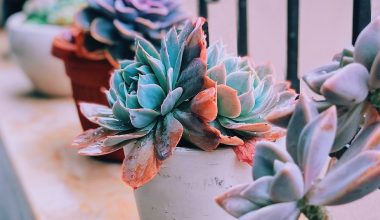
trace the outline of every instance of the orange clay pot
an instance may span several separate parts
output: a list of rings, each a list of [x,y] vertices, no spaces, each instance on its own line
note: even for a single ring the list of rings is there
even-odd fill
[[[98,60],[91,60],[77,55],[76,50],[76,45],[70,42],[63,37],[63,35],[57,35],[53,42],[52,55],[63,60],[65,66],[66,74],[70,77],[73,93],[73,97],[75,101],[79,117],[83,130],[86,130],[98,127],[99,126],[86,119],[81,113],[79,107],[79,102],[87,102],[106,105],[108,106],[108,102],[103,91],[105,89],[109,89],[109,82],[113,67],[106,59]],[[108,155],[96,157],[96,159],[113,162],[122,162],[124,158],[123,150],[118,151]]]

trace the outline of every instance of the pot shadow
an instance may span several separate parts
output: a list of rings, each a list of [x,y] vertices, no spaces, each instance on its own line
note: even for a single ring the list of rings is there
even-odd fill
[[[44,93],[37,90],[29,90],[27,91],[21,91],[15,94],[15,98],[22,99],[28,99],[45,100],[56,100],[68,98],[66,97],[54,96],[48,95]]]

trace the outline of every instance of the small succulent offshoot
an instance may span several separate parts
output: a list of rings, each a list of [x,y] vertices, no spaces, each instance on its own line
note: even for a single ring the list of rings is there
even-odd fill
[[[157,49],[160,45],[161,40],[164,35],[164,32],[168,31],[171,27],[183,23],[188,17],[186,13],[180,9],[180,0],[147,0],[143,1],[139,0],[88,0],[88,6],[79,12],[75,18],[75,27],[73,31],[79,54],[93,60],[100,60],[106,58],[116,67],[119,67],[117,61],[124,59],[132,59],[134,55],[134,41],[136,37],[148,39]]]
[[[333,145],[337,129],[338,120],[336,106],[331,107],[319,114],[314,102],[302,94],[289,123],[286,148],[271,142],[259,142],[256,147],[253,170],[253,182],[251,183],[234,187],[216,199],[217,203],[230,214],[240,220],[297,220],[302,212],[309,220],[325,220],[329,218],[324,206],[331,206],[345,204],[361,198],[376,190],[380,185],[380,123],[377,121],[367,125],[355,139],[350,147],[339,161],[338,161],[326,172],[325,167],[330,161],[329,154]]]
[[[85,7],[86,3],[85,0],[28,0],[25,4],[22,11],[26,14],[27,18],[27,22],[33,23],[44,24],[60,25],[64,26],[68,25],[72,25],[74,21],[73,20],[74,16],[81,8]]]

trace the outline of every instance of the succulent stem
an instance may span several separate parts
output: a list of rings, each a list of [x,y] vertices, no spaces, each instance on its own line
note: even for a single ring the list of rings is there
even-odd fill
[[[376,108],[379,113],[380,109],[380,89],[376,89],[376,90],[371,91],[368,98],[369,102]]]
[[[308,220],[328,220],[330,219],[327,211],[324,207],[318,206],[307,205],[306,200],[304,199],[300,201],[299,202],[299,206],[302,214],[303,213]]]

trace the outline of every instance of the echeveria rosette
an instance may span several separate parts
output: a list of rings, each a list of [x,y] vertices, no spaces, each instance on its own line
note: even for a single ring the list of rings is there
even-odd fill
[[[302,212],[309,219],[328,219],[324,206],[329,206],[345,204],[361,198],[375,190],[380,186],[380,138],[380,123],[376,123],[366,127],[353,143],[347,154],[325,174],[324,168],[330,159],[329,154],[332,147],[337,129],[337,116],[336,107],[332,106],[320,114],[313,102],[302,95],[289,122],[286,148],[271,142],[259,142],[256,147],[253,170],[253,183],[237,186],[220,196],[216,200],[220,206],[233,216],[241,220],[297,220]]]
[[[170,30],[162,41],[161,51],[157,51],[152,44],[143,39],[136,39],[136,60],[128,60],[121,62],[121,68],[114,73],[111,79],[111,87],[107,94],[108,100],[111,108],[94,104],[81,104],[81,111],[91,121],[101,126],[97,129],[88,131],[77,138],[73,145],[81,148],[78,153],[92,156],[103,155],[124,148],[125,158],[123,165],[123,178],[126,183],[135,188],[144,184],[153,178],[157,173],[163,160],[172,155],[174,149],[182,138],[187,140],[203,150],[210,151],[215,149],[219,145],[220,132],[207,124],[216,118],[216,111],[210,114],[210,109],[216,109],[215,94],[215,88],[206,88],[206,47],[205,38],[202,28],[205,19],[198,19],[193,23],[189,22],[179,34],[174,28]],[[204,107],[203,111],[191,112],[191,106],[198,109],[197,105]]]
[[[64,25],[69,25],[73,24],[73,19],[75,14],[82,8],[86,5],[84,0],[28,0],[25,4],[22,11],[26,14],[28,22],[39,23],[43,24]]]
[[[250,62],[248,57],[236,57],[227,55],[224,47],[221,42],[217,42],[208,48],[208,67],[207,74],[212,80],[216,82],[217,94],[218,115],[216,120],[210,123],[223,134],[221,141],[222,144],[237,146],[234,148],[240,160],[252,164],[252,160],[255,142],[260,139],[275,140],[284,135],[284,131],[274,127],[265,121],[265,118],[270,111],[279,110],[294,105],[296,94],[290,87],[289,82],[275,82],[273,77],[274,73],[272,66],[270,64],[254,67]]]
[[[107,58],[111,63],[118,67],[117,60],[129,59],[133,58],[134,41],[136,37],[148,39],[156,48],[160,46],[161,39],[164,35],[170,28],[183,22],[188,16],[180,8],[180,0],[88,0],[88,6],[79,12],[75,18],[75,25],[79,33],[76,33],[76,42],[79,54],[95,60]]]
[[[380,42],[379,38],[380,34],[380,17],[377,17],[360,33],[354,47],[345,49],[339,54],[334,57],[333,61],[306,74],[303,78],[310,89],[316,93],[322,96],[323,100],[319,103],[326,107],[329,105],[336,105],[338,109],[339,123],[337,136],[333,151],[337,151],[350,142],[362,125],[363,118],[366,114],[373,113],[372,108],[380,109],[380,52]]]

